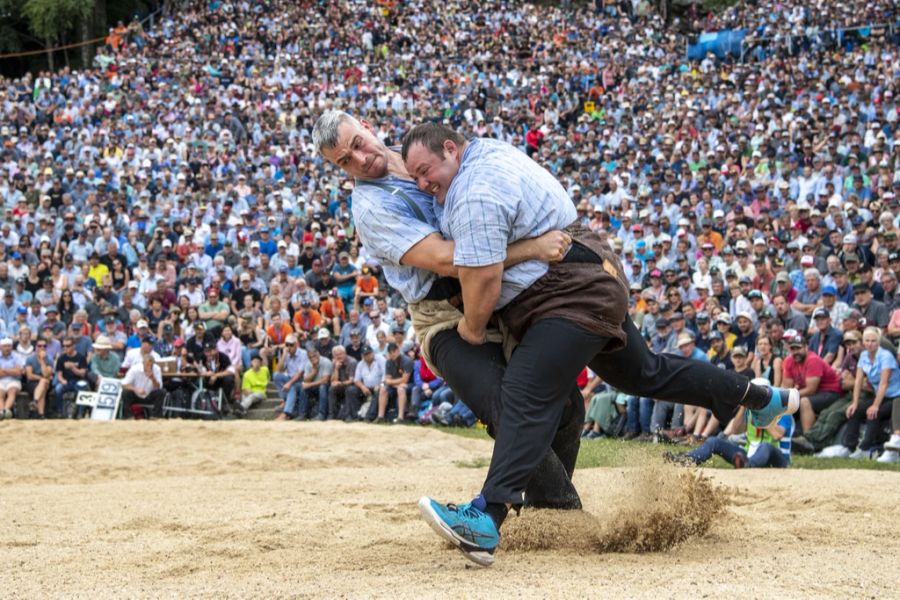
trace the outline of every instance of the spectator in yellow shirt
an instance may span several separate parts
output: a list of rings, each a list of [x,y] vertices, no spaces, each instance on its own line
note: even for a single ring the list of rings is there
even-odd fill
[[[266,395],[266,389],[270,379],[270,373],[268,367],[263,365],[261,357],[257,355],[251,358],[251,364],[250,369],[244,372],[242,376],[242,398],[237,411],[240,416],[244,416],[253,405],[265,399]]]
[[[94,280],[96,287],[101,287],[103,278],[110,273],[108,266],[100,261],[100,254],[94,251],[89,257],[90,269],[89,267],[88,277]]]

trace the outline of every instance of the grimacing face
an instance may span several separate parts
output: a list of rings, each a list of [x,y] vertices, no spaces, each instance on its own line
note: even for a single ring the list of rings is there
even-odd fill
[[[388,148],[376,137],[373,126],[366,121],[347,120],[339,125],[338,132],[338,140],[334,147],[322,150],[322,155],[328,160],[344,170],[347,174],[356,178],[373,179],[384,177],[388,171]]]
[[[446,140],[443,145],[444,155],[442,159],[423,144],[415,143],[409,147],[405,164],[408,172],[414,179],[419,189],[434,196],[438,204],[443,204],[448,190],[453,179],[459,170],[462,153],[462,149],[450,140]]]

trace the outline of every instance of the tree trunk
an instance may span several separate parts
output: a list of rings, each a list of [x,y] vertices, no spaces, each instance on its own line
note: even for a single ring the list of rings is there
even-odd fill
[[[105,36],[108,32],[109,26],[107,20],[106,0],[96,0],[93,10],[93,35],[98,36]]]
[[[51,72],[55,71],[54,65],[53,50],[53,41],[49,38],[45,38],[45,45],[47,49],[48,68]]]
[[[91,67],[93,55],[93,45],[85,43],[91,38],[91,18],[87,16],[80,21],[80,40],[83,45],[81,47],[81,68],[85,70]]]

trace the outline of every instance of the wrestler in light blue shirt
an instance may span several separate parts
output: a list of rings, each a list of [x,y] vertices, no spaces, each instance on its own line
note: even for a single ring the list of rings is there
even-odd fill
[[[413,181],[389,175],[377,180],[358,179],[353,193],[352,212],[359,237],[369,254],[381,262],[387,282],[399,292],[408,303],[420,301],[426,296],[438,275],[415,267],[400,265],[401,258],[414,246],[429,235],[438,232],[439,219],[432,196],[419,190]],[[417,206],[425,220],[420,219],[403,195]]]
[[[441,230],[444,237],[455,242],[454,265],[462,267],[481,267],[503,262],[507,255],[507,246],[519,240],[540,236],[552,230],[562,230],[577,219],[575,207],[565,190],[552,174],[530,159],[526,154],[506,143],[484,138],[470,140],[463,154],[459,170],[448,189],[441,217]],[[529,260],[504,270],[498,308],[502,308],[547,272],[549,264],[536,260]]]

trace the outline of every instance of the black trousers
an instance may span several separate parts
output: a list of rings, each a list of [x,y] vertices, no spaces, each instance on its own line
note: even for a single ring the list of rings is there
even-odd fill
[[[328,396],[328,419],[356,420],[360,407],[360,389],[354,384],[347,385],[337,384],[330,385]]]
[[[159,418],[162,414],[162,406],[167,392],[163,389],[151,391],[145,398],[138,397],[133,391],[125,390],[122,392],[121,401],[123,405],[122,414],[124,419],[128,419],[133,417],[133,410],[132,406],[135,404],[146,405],[152,404],[151,416]]]
[[[501,389],[506,369],[506,362],[501,345],[495,343],[473,346],[464,341],[454,328],[435,334],[430,346],[431,356],[447,383],[475,414],[482,421],[487,425],[489,434],[496,439],[504,408],[501,397]],[[523,485],[525,495],[524,504],[530,507],[576,509],[581,507],[580,498],[571,480],[580,446],[580,436],[584,420],[584,404],[573,375],[568,381],[567,391],[561,403],[560,417],[550,433],[548,443]]]
[[[210,382],[209,378],[204,378],[204,388],[210,391],[215,391],[222,390],[223,398],[223,409],[232,404],[236,381],[234,375],[229,375],[218,379],[214,382]]]
[[[868,451],[877,446],[883,441],[883,433],[884,427],[891,419],[893,404],[898,399],[884,398],[878,409],[876,419],[872,420],[868,419],[867,412],[874,402],[874,395],[867,395],[862,398],[854,414],[849,420],[841,441],[843,445],[852,451],[856,449],[858,443],[860,449]],[[865,426],[863,438],[860,443],[860,428]]]
[[[741,401],[748,392],[749,379],[705,363],[672,355],[657,355],[649,350],[629,317],[624,325],[628,341],[625,347],[613,353],[602,353],[609,339],[592,333],[566,319],[551,318],[538,321],[525,334],[510,360],[501,384],[501,413],[493,455],[482,493],[488,502],[522,504],[524,491],[554,439],[565,415],[572,383],[585,364],[613,387],[628,394],[700,406],[711,409],[721,421],[727,422],[736,412]],[[759,388],[756,394],[765,394],[765,390]]]
[[[627,318],[623,326],[627,339],[625,347],[615,352],[591,357],[587,365],[606,382],[620,391],[632,395],[703,407],[711,410],[719,421],[724,424],[731,420],[737,412],[741,401],[748,392],[749,379],[742,375],[716,367],[707,362],[686,358],[680,355],[655,353],[650,350],[631,319]],[[578,338],[589,344],[590,337],[597,337],[574,325],[581,332]],[[763,389],[752,386],[750,393],[766,393]]]

